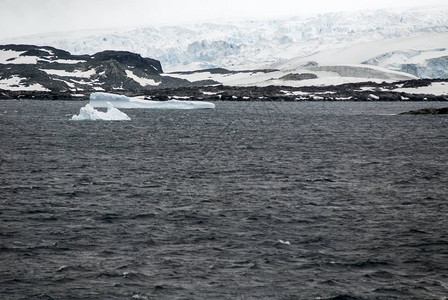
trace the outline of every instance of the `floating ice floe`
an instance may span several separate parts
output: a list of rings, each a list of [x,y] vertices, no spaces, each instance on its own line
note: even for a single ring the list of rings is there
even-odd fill
[[[144,99],[130,98],[125,96],[101,92],[95,92],[90,95],[90,105],[95,108],[102,107],[107,107],[107,103],[111,103],[116,108],[121,108],[130,109],[134,108],[155,109],[212,109],[216,107],[213,103],[200,101],[184,101],[176,100],[162,101],[142,100]]]
[[[110,103],[106,103],[107,108],[107,112],[102,112],[95,109],[89,104],[81,108],[79,115],[74,115],[71,120],[83,121],[98,120],[131,120],[127,115],[116,108]]]

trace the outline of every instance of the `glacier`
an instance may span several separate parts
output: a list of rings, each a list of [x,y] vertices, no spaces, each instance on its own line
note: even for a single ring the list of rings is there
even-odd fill
[[[107,112],[102,112],[95,109],[89,104],[86,105],[80,109],[79,115],[73,115],[71,120],[78,121],[89,121],[104,120],[108,121],[125,120],[131,120],[127,115],[116,108],[109,102],[106,102]]]
[[[164,101],[158,101],[146,100],[135,97],[131,98],[121,95],[114,94],[101,92],[97,92],[90,95],[90,103],[91,107],[98,108],[108,107],[109,103],[113,105],[113,107],[119,108],[130,109],[140,108],[145,109],[184,109],[182,110],[191,109],[215,109],[215,104],[209,102],[197,101],[172,100]]]
[[[239,69],[253,69],[289,60],[298,57],[305,57],[319,52],[390,39],[408,38],[419,35],[448,33],[448,6],[440,7],[423,7],[407,9],[385,9],[361,11],[340,12],[266,20],[240,20],[224,22],[192,24],[173,26],[155,26],[132,29],[121,29],[38,35],[0,41],[10,43],[46,44],[69,51],[74,54],[92,54],[104,50],[123,50],[138,53],[145,57],[151,57],[160,61],[166,71],[177,71],[219,67]],[[365,57],[366,61],[384,53],[376,53],[375,56]],[[422,73],[431,74],[431,70],[426,70]],[[400,50],[414,50],[406,47]],[[419,75],[420,70],[412,75]],[[394,66],[396,71],[401,68]]]

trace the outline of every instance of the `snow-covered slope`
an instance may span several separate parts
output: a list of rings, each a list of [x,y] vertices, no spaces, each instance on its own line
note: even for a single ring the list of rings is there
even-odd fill
[[[363,82],[369,81],[376,82],[381,82],[385,81],[390,82],[405,80],[417,79],[417,77],[407,73],[389,70],[381,67],[365,65],[342,65],[340,66],[322,66],[300,67],[294,68],[290,66],[284,69],[278,70],[271,69],[267,70],[241,71],[243,72],[211,72],[206,70],[193,72],[182,72],[163,74],[161,76],[168,76],[187,80],[191,82],[208,80],[212,80],[225,85],[234,86],[254,86],[263,87],[272,85],[298,87],[309,86],[316,86],[337,85],[346,83]]]
[[[132,30],[122,30],[95,32],[80,32],[24,37],[0,41],[0,44],[11,43],[20,43],[49,45],[69,51],[74,54],[91,54],[108,49],[129,51],[160,60],[166,71],[220,67],[238,69],[251,69],[289,60],[297,57],[301,58],[318,52],[322,52],[321,63],[327,57],[329,61],[325,64],[342,64],[341,56],[327,56],[335,49],[345,49],[349,47],[369,43],[373,45],[387,39],[399,47],[379,47],[383,50],[378,52],[374,45],[368,52],[358,52],[355,59],[351,55],[347,63],[356,64],[366,62],[377,66],[403,71],[400,66],[408,64],[408,60],[418,60],[426,55],[446,56],[447,44],[441,42],[439,46],[430,48],[425,46],[426,53],[419,48],[408,47],[404,41],[415,36],[427,36],[427,41],[435,41],[430,35],[437,34],[445,41],[448,30],[448,6],[445,7],[363,11],[357,12],[343,12],[275,20],[229,22],[225,24],[213,24],[209,23],[180,26],[149,27]],[[419,69],[410,73],[417,76],[435,76],[441,72],[426,71]],[[421,57],[415,59],[415,52]]]
[[[326,50],[304,57],[299,57],[272,65],[272,67],[284,70],[295,70],[304,66],[337,66],[358,65],[362,64],[376,66],[391,70],[409,73],[420,78],[446,78],[448,74],[448,32],[441,33],[420,33],[405,37],[393,38],[370,42],[361,43],[341,48]]]

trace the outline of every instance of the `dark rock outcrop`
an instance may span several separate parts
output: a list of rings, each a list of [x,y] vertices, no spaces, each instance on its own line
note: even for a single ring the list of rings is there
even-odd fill
[[[425,115],[429,114],[431,115],[448,114],[448,107],[444,107],[442,108],[427,108],[416,110],[411,111],[402,113],[399,115],[420,115],[424,114]]]
[[[162,67],[159,61],[154,59],[147,58],[143,58],[141,55],[126,51],[114,51],[108,50],[101,52],[97,53],[91,57],[92,61],[99,62],[109,61],[112,60],[129,67],[136,68],[144,70],[147,74],[156,75],[163,73]]]
[[[305,80],[314,79],[318,78],[318,76],[312,73],[290,73],[286,75],[279,78],[281,80],[285,80],[298,81]]]
[[[90,55],[73,55],[66,51],[46,46],[24,45],[0,45],[0,51],[7,51],[11,57],[0,63],[0,79],[7,80],[19,78],[20,86],[27,90],[28,86],[38,85],[42,91],[49,91],[53,93],[107,91],[141,91],[147,89],[178,87],[192,85],[189,81],[162,75],[163,71],[160,62],[150,58],[145,58],[138,54],[125,51],[105,51]]]
[[[170,74],[188,75],[201,73],[220,74],[229,74],[248,73],[252,73],[256,72],[263,73],[268,73],[278,71],[277,69],[267,69],[247,70],[242,70],[234,71],[223,68],[212,68],[208,69],[203,69],[201,70],[187,71],[171,72]]]

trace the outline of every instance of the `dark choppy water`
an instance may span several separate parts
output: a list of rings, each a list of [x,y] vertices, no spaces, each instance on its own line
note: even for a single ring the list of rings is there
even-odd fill
[[[220,102],[214,111],[127,110],[132,122],[76,122],[68,120],[84,103],[58,102],[0,101],[0,180],[0,299],[7,299],[393,299],[444,299],[448,293],[448,118],[444,116],[392,116],[388,114],[447,103],[232,103]]]

